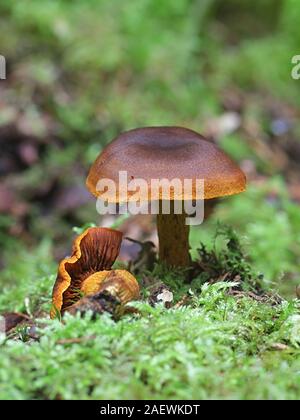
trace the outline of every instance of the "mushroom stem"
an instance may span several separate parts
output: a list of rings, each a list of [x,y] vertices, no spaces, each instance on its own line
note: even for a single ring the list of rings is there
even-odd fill
[[[189,252],[189,225],[185,224],[186,215],[185,213],[179,214],[174,214],[174,204],[171,200],[170,207],[170,214],[162,214],[161,210],[157,217],[157,227],[159,243],[159,257],[160,261],[166,263],[167,266],[180,267],[189,267],[191,260]]]

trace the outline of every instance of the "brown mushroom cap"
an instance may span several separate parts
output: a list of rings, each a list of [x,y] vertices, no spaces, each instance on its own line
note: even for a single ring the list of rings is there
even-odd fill
[[[204,198],[206,199],[236,194],[245,190],[246,186],[245,175],[237,165],[221,150],[213,143],[207,140],[201,135],[189,129],[178,127],[146,127],[132,130],[122,133],[103,150],[91,167],[86,183],[90,192],[98,198],[101,194],[97,189],[97,184],[99,180],[106,178],[114,181],[118,187],[117,192],[121,195],[125,193],[119,187],[119,171],[128,171],[128,182],[141,177],[146,181],[151,192],[151,179],[166,179],[171,180],[178,177],[183,183],[183,179],[204,179]],[[197,194],[194,184],[191,196],[185,193],[178,195],[174,194],[170,197],[175,200],[196,199],[203,198]],[[167,199],[160,190],[160,195],[154,199]],[[112,202],[119,202],[112,196],[107,199]],[[151,197],[141,197],[147,201]]]

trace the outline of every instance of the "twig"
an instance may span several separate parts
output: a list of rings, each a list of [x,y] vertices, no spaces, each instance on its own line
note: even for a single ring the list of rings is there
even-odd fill
[[[80,343],[88,341],[93,340],[98,336],[94,335],[90,335],[92,336],[87,336],[75,338],[65,339],[58,340],[57,339],[56,344],[80,344]]]

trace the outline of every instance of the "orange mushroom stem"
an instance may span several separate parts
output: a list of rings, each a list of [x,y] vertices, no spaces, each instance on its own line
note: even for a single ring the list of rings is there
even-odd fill
[[[186,224],[186,214],[174,214],[174,203],[170,201],[170,214],[165,214],[159,213],[157,216],[157,228],[159,243],[159,260],[170,267],[186,267],[190,266],[191,260],[189,249],[190,249],[189,242],[189,225]]]

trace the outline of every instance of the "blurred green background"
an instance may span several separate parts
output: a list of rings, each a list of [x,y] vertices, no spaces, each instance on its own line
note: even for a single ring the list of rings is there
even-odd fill
[[[130,0],[73,0],[30,0],[19,2],[0,0],[0,53],[7,59],[7,79],[0,82],[0,285],[9,287],[21,281],[37,281],[44,273],[55,272],[56,261],[70,251],[73,227],[89,222],[104,223],[96,212],[94,200],[85,189],[85,177],[89,167],[103,146],[121,131],[146,125],[176,125],[189,127],[205,135],[225,150],[241,165],[249,180],[249,190],[240,196],[224,199],[215,205],[213,213],[203,226],[192,231],[191,238],[194,247],[199,246],[199,241],[211,242],[217,220],[235,226],[257,271],[263,272],[267,281],[286,295],[292,296],[299,281],[300,239],[300,197],[299,174],[300,150],[300,80],[292,80],[292,56],[300,53],[300,3],[296,0]],[[138,239],[152,237],[152,225],[133,218],[123,228]]]

